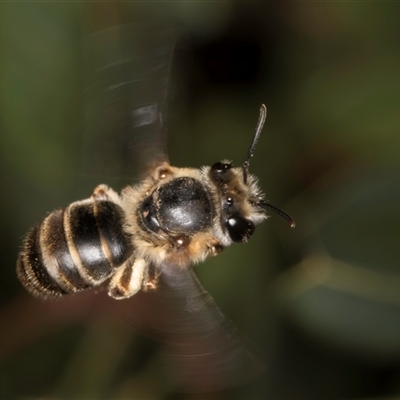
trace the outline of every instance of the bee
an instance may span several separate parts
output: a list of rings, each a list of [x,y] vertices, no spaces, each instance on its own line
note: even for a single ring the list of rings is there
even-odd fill
[[[186,269],[210,257],[218,254],[233,243],[246,243],[253,234],[256,226],[266,219],[266,210],[270,209],[283,217],[294,227],[294,220],[286,213],[265,201],[254,175],[249,174],[249,162],[252,157],[266,117],[266,108],[264,104],[260,108],[259,121],[246,159],[241,167],[235,169],[231,161],[224,160],[199,169],[174,167],[165,162],[159,165],[140,183],[123,189],[121,195],[104,184],[97,186],[90,198],[72,203],[68,207],[53,212],[39,225],[32,229],[26,238],[17,263],[17,274],[24,287],[33,294],[44,298],[62,296],[98,286],[109,280],[108,295],[115,299],[127,299],[141,290],[156,290],[159,276],[165,269]],[[152,109],[138,111],[140,118],[149,118]]]
[[[27,234],[17,261],[17,275],[23,286],[33,295],[46,299],[56,298],[106,285],[109,297],[118,300],[141,297],[137,293],[159,295],[148,299],[155,306],[146,316],[146,323],[156,336],[168,343],[175,360],[183,365],[182,372],[192,387],[198,381],[198,387],[216,389],[231,379],[232,371],[242,365],[241,376],[234,379],[236,385],[254,366],[254,357],[243,345],[237,334],[197,279],[192,267],[235,243],[245,243],[251,238],[257,226],[266,219],[268,209],[283,217],[294,227],[294,220],[286,213],[266,201],[255,176],[249,173],[250,159],[254,154],[267,114],[266,105],[261,105],[259,119],[245,160],[239,168],[230,161],[224,160],[199,168],[180,168],[171,166],[165,151],[166,115],[172,59],[176,52],[175,31],[146,29],[129,26],[118,26],[96,34],[93,42],[99,45],[99,57],[94,60],[96,75],[94,81],[101,87],[94,97],[101,103],[94,113],[97,117],[93,138],[89,144],[96,165],[103,166],[106,159],[118,159],[126,171],[139,162],[145,171],[140,182],[125,187],[120,194],[105,184],[97,186],[90,197],[53,212]],[[120,174],[119,170],[112,169],[112,175]],[[142,68],[138,68],[138,61],[142,62]],[[110,163],[113,169],[117,163]]]

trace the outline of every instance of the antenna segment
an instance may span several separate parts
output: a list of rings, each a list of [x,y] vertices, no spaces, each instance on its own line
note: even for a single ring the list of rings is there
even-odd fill
[[[244,183],[247,183],[247,179],[250,161],[251,157],[253,157],[255,149],[265,122],[267,114],[267,109],[266,107],[263,103],[260,108],[260,114],[256,127],[255,133],[252,140],[250,147],[248,151],[247,156],[242,166],[243,170],[243,173]]]

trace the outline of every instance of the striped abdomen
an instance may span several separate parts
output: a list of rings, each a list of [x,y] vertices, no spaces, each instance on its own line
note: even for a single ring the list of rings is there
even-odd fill
[[[31,230],[25,239],[22,250],[17,261],[17,273],[20,280],[27,290],[38,296],[45,297],[53,297],[81,291],[99,285],[112,275],[116,268],[120,266],[133,252],[132,245],[128,234],[123,230],[124,218],[124,212],[120,206],[108,200],[100,200],[92,197],[86,200],[75,202],[63,210],[54,211],[39,225]]]

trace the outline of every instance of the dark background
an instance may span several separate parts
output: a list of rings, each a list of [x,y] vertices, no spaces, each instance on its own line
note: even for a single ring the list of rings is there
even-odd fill
[[[1,5],[0,114],[2,196],[1,200],[0,357],[0,398],[109,399],[223,399],[339,399],[396,398],[400,393],[400,295],[399,256],[400,144],[400,102],[399,3],[238,2],[180,3],[10,3]],[[169,152],[172,165],[199,167],[227,157],[239,165],[244,159],[262,102],[269,108],[266,126],[251,165],[270,201],[294,216],[298,227],[292,231],[280,217],[273,215],[246,245],[234,245],[219,256],[196,268],[202,282],[241,333],[256,344],[269,369],[261,378],[245,386],[207,394],[184,394],[167,382],[155,348],[111,312],[96,307],[93,292],[58,302],[44,303],[25,294],[15,276],[15,263],[23,235],[50,211],[90,195],[93,188],[82,183],[80,144],[84,127],[84,68],[82,40],[89,31],[115,22],[160,21],[185,27],[193,50],[193,62],[185,79],[185,99],[171,117]]]

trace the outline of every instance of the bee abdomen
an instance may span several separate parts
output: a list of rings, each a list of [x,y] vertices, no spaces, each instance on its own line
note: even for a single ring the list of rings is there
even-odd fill
[[[132,253],[132,246],[129,236],[123,229],[124,213],[120,206],[110,201],[98,200],[93,198],[73,203],[64,210],[58,210],[50,214],[41,224],[30,231],[27,236],[17,262],[17,274],[23,285],[33,294],[42,297],[55,297],[77,292],[99,285],[112,275],[116,268],[120,266]]]
[[[39,242],[40,238],[41,226],[37,226],[30,231],[24,240],[23,249],[19,255],[17,262],[17,274],[19,279],[25,288],[33,294],[42,297],[49,297],[60,296],[69,293],[63,289],[49,273],[46,267],[43,263],[43,258]]]

